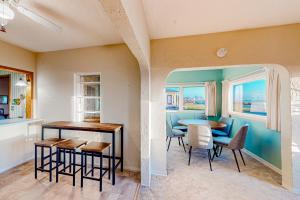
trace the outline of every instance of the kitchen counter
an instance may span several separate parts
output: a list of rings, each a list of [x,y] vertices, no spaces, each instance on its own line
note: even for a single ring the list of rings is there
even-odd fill
[[[26,119],[17,118],[13,119],[6,119],[0,120],[0,127],[3,126],[8,125],[12,125],[22,123],[28,124],[33,123],[41,122],[44,120],[38,119]]]

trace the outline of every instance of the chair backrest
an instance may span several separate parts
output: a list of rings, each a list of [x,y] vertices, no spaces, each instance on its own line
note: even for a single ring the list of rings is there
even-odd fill
[[[219,122],[225,123],[226,124],[226,128],[224,129],[224,133],[225,131],[229,136],[232,128],[233,122],[234,120],[231,118],[221,117],[219,120]]]
[[[166,135],[170,137],[170,136],[174,135],[172,133],[172,128],[171,121],[170,120],[166,120]]]
[[[210,126],[204,125],[195,125],[192,124],[188,125],[188,131],[189,145],[195,148],[212,149],[213,147],[213,141],[212,132]]]
[[[229,149],[243,149],[244,147],[246,137],[248,130],[249,125],[245,124],[247,125],[242,126],[236,134],[231,141],[228,146]]]

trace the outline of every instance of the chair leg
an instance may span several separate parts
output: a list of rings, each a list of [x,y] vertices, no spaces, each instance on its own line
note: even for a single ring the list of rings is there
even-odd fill
[[[168,140],[168,136],[166,136],[166,143]]]
[[[221,148],[222,149],[220,149],[218,157],[221,156],[222,151],[223,147],[222,145]]]
[[[181,146],[180,141],[180,137],[178,137],[179,146]]]
[[[218,157],[217,153],[219,146],[218,145],[215,147],[213,147],[214,152],[211,160],[212,162],[214,160],[215,156]]]
[[[190,165],[191,156],[192,146],[190,146],[189,152],[189,156],[188,165]]]
[[[208,150],[208,158],[210,167],[210,171],[212,171],[211,158],[211,153],[209,148]]]
[[[240,149],[238,150],[242,159],[244,166],[246,166],[242,153]]]
[[[167,150],[168,152],[169,149],[172,137],[170,137]]]
[[[183,137],[180,137],[183,147],[185,154],[186,152],[185,146],[183,141]]]
[[[232,150],[232,152],[233,152],[236,163],[239,173],[240,171],[240,170],[238,162],[236,155],[235,150]]]

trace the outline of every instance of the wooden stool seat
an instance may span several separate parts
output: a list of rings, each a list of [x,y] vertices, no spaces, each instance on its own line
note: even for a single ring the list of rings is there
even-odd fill
[[[71,139],[64,141],[57,144],[56,145],[57,148],[72,150],[74,150],[81,146],[88,143],[86,142],[88,141],[83,140]]]
[[[92,153],[100,153],[104,151],[106,149],[111,146],[111,143],[99,142],[91,142],[86,145],[80,148],[81,150],[82,151]]]
[[[42,140],[35,142],[35,145],[43,147],[52,147],[56,145],[61,142],[66,141],[66,139],[54,138],[50,138],[48,139]]]

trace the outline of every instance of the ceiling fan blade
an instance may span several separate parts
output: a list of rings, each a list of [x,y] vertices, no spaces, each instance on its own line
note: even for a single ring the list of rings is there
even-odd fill
[[[34,21],[49,28],[54,30],[58,32],[61,32],[62,30],[62,28],[49,20],[37,14],[25,7],[20,5],[17,5],[16,8],[20,13],[28,17]]]

